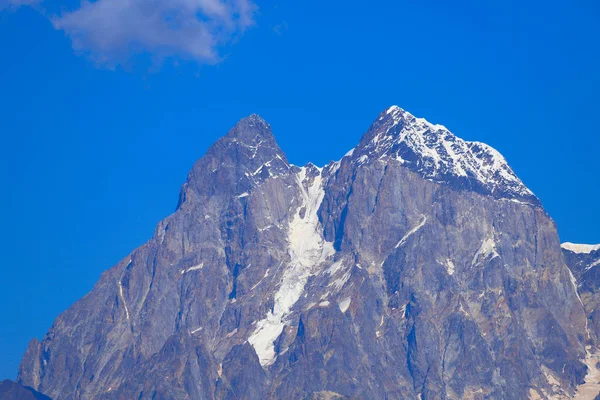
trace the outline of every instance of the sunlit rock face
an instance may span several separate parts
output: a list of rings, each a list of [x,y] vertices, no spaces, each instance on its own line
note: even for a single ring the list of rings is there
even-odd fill
[[[151,240],[102,275],[92,291],[62,314],[42,341],[32,341],[21,363],[19,381],[58,399],[432,399],[482,399],[571,398],[586,381],[597,335],[589,330],[584,307],[563,256],[555,225],[532,192],[521,182],[498,152],[483,143],[465,142],[440,125],[433,125],[393,106],[380,115],[355,149],[340,160],[323,167],[291,165],[277,144],[267,123],[255,114],[242,120],[195,164],[181,190],[177,211],[159,223]]]

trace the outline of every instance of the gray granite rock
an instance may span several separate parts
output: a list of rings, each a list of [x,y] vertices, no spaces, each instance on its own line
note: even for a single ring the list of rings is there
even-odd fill
[[[586,376],[586,344],[596,344],[586,333],[586,314],[565,263],[554,223],[535,197],[515,175],[500,154],[484,144],[464,142],[440,126],[427,123],[394,106],[381,114],[353,152],[321,169],[311,164],[301,168],[289,164],[265,121],[255,115],[242,120],[195,164],[182,188],[176,212],[159,223],[151,240],[102,275],[92,291],[59,316],[42,341],[32,340],[19,369],[19,381],[61,400],[88,399],[482,399],[571,398]]]

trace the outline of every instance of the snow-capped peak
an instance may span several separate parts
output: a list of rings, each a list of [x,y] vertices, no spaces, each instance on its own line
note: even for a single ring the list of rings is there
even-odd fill
[[[512,199],[536,205],[540,202],[515,174],[501,154],[489,145],[479,142],[469,142],[457,137],[442,125],[433,124],[422,118],[418,118],[397,106],[392,106],[382,113],[362,139],[352,158],[361,164],[378,160],[383,161],[396,160],[410,169],[420,173],[427,179],[449,183],[458,188],[469,189],[486,193],[498,198]]]
[[[564,242],[566,243],[561,244],[561,247],[566,250],[579,254],[589,254],[593,252],[594,251],[600,250],[600,244],[595,245],[583,244],[577,244],[569,242]]]

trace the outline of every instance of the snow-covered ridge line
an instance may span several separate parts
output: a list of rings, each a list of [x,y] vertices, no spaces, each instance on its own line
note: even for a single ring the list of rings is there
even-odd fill
[[[600,250],[600,244],[595,245],[583,244],[577,244],[569,242],[561,243],[561,247],[566,250],[570,251],[577,254],[589,254],[594,251]]]
[[[348,159],[357,166],[366,165],[376,161],[387,163],[391,160],[395,160],[410,169],[421,174],[424,178],[432,181],[451,184],[455,187],[490,194],[498,199],[506,199],[529,205],[538,206],[540,202],[531,190],[521,181],[510,167],[502,154],[487,144],[476,141],[466,141],[453,134],[443,125],[430,123],[426,119],[417,117],[397,106],[392,106],[382,113],[358,146],[347,152],[340,160],[331,162],[322,168],[310,163],[305,167],[298,167],[285,162],[278,156],[253,171],[248,171],[246,176],[255,177],[265,166],[270,167],[273,161],[283,161],[283,169],[315,167],[327,177],[335,174],[344,159]]]
[[[535,196],[516,175],[500,153],[486,143],[466,141],[456,136],[442,125],[433,124],[422,118],[418,118],[397,106],[393,106],[382,113],[351,156],[358,165],[366,164],[374,161],[387,162],[392,159],[421,174],[426,178],[434,181],[450,183],[459,187],[480,191],[491,194],[497,198],[517,199],[529,204],[540,204]]]

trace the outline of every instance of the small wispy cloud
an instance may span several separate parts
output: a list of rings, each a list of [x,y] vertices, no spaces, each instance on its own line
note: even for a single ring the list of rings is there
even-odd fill
[[[273,29],[276,35],[280,36],[284,34],[288,29],[288,25],[286,21],[282,21],[274,26]]]
[[[75,50],[87,54],[95,61],[103,65],[110,66],[125,63],[134,56],[140,54],[149,54],[155,61],[171,57],[194,60],[199,63],[216,63],[219,59],[219,49],[252,25],[257,7],[251,0],[97,0],[93,2],[83,0],[77,9],[52,18],[52,23],[56,29],[64,31],[71,39]],[[27,0],[0,0],[0,1],[29,1]]]
[[[7,9],[16,9],[22,6],[29,5],[27,6],[32,6],[36,5],[40,1],[36,0],[0,0],[0,10]]]

